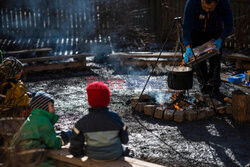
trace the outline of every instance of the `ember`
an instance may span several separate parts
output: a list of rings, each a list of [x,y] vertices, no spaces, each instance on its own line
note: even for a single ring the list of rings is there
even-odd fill
[[[178,102],[174,104],[174,108],[178,110],[179,109],[181,108],[178,106]]]
[[[187,98],[185,97],[184,92],[185,91],[181,91],[177,92],[172,91],[172,97],[170,97],[170,101],[167,103],[166,104],[167,108],[170,109],[175,110],[184,109],[190,105],[192,105],[187,101],[186,100]]]

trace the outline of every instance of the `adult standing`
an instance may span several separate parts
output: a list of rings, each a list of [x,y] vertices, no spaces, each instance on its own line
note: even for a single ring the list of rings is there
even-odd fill
[[[220,65],[221,61],[221,56],[222,44],[224,39],[229,36],[233,28],[233,19],[231,7],[229,0],[188,0],[186,4],[184,12],[183,33],[183,38],[186,51],[184,55],[184,61],[186,64],[193,55],[191,48],[201,45],[212,39],[216,39],[214,43],[219,51],[219,54],[209,59],[208,60],[209,66],[207,66],[207,61],[204,61],[195,66],[196,71],[198,76],[198,80],[201,86],[201,91],[204,95],[211,92],[213,97],[217,98],[221,98],[222,94],[218,91],[221,83],[220,75],[221,67]]]

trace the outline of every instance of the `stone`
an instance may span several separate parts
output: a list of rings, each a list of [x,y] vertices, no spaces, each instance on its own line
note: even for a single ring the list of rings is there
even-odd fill
[[[166,108],[161,107],[157,107],[155,111],[154,116],[155,118],[162,119],[164,110]]]
[[[144,111],[144,107],[146,104],[146,102],[139,102],[136,107],[135,110],[135,111],[139,112],[143,112]]]
[[[146,101],[151,100],[151,96],[150,96],[146,94],[142,94],[141,97],[141,99],[139,100]]]
[[[206,118],[206,115],[208,107],[206,107],[199,109],[197,112],[197,120],[200,120]]]
[[[184,116],[186,120],[191,121],[198,119],[197,118],[197,112],[192,109],[188,109],[184,111]]]
[[[173,120],[173,118],[174,110],[165,110],[164,113],[164,120]]]
[[[181,123],[179,122],[183,122],[184,118],[184,111],[182,110],[177,110],[174,114],[174,121]]]
[[[132,108],[134,108],[139,99],[139,97],[132,97],[130,100],[131,103],[130,104]]]
[[[156,107],[155,105],[145,105],[144,108],[144,114],[149,116],[153,116],[155,111]]]

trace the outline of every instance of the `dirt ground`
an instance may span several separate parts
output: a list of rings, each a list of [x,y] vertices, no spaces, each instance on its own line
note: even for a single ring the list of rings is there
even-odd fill
[[[228,115],[222,115],[199,121],[178,123],[169,121],[160,120],[142,115],[139,113],[133,114],[129,102],[131,96],[140,93],[147,77],[147,72],[135,75],[131,73],[121,74],[121,72],[112,70],[106,67],[100,67],[100,69],[96,69],[80,71],[65,71],[58,73],[50,73],[35,75],[29,75],[25,84],[29,91],[37,91],[42,90],[52,94],[55,99],[55,105],[57,109],[57,113],[60,117],[56,125],[56,130],[66,130],[71,129],[76,121],[87,112],[89,106],[86,99],[86,93],[85,89],[87,84],[90,80],[101,80],[110,85],[112,97],[109,107],[112,111],[117,111],[129,128],[129,142],[127,146],[130,150],[130,156],[148,161],[153,162],[167,166],[250,166],[250,125],[239,125],[234,122],[232,117]],[[167,76],[163,74],[152,76],[153,83],[150,88],[146,89],[145,93],[155,93],[153,94],[168,92],[167,83]],[[222,83],[221,91],[230,96],[232,91],[238,87],[230,85],[232,84]],[[199,90],[195,79],[193,89],[189,90],[190,97]],[[134,73],[135,69],[130,69]]]

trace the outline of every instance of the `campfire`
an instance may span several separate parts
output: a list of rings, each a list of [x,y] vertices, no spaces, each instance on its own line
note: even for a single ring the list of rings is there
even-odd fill
[[[134,111],[143,113],[148,116],[154,117],[158,119],[163,119],[169,121],[182,122],[186,120],[191,121],[203,119],[214,116],[216,111],[217,112],[222,114],[226,113],[228,114],[232,114],[232,109],[230,105],[223,106],[219,101],[213,100],[213,104],[209,98],[210,97],[205,97],[200,94],[195,94],[195,97],[190,97],[185,94],[185,91],[176,91],[165,92],[171,95],[168,99],[164,99],[164,102],[160,103],[157,103],[157,99],[154,98],[157,96],[149,95],[144,95],[143,94],[139,102],[139,96],[131,97],[131,106]],[[216,110],[215,111],[213,105],[215,105]]]
[[[166,107],[169,109],[173,109],[177,111],[177,110],[184,109],[190,105],[192,104],[190,103],[186,100],[185,94],[184,96],[184,91],[177,92],[175,91],[170,92],[172,93],[172,97],[171,95],[170,100],[167,104],[166,102]]]

